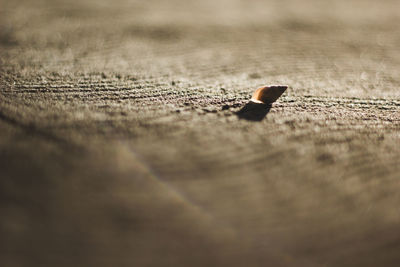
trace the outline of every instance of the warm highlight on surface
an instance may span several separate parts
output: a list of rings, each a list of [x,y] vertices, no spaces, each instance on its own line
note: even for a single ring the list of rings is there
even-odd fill
[[[271,104],[277,100],[285,91],[288,87],[289,86],[281,85],[274,85],[272,86],[264,86],[257,89],[254,93],[251,99],[251,101],[258,103]]]

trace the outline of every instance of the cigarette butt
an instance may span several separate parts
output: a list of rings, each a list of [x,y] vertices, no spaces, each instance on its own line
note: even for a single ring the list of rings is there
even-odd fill
[[[251,99],[251,101],[256,103],[271,104],[277,100],[285,91],[288,87],[289,86],[283,85],[274,85],[272,86],[266,86],[258,88],[254,93]]]

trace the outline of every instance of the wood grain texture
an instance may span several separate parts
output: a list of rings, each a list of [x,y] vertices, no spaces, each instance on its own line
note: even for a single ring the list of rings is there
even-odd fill
[[[183,1],[67,0],[0,1],[0,266],[350,266],[400,266],[400,231],[399,195],[400,185],[400,41],[398,1],[269,1]],[[254,90],[266,84],[288,84],[286,92],[267,109],[247,105]]]

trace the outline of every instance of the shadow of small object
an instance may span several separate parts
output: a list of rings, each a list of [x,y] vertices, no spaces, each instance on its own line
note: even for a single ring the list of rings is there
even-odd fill
[[[266,116],[269,112],[272,106],[271,104],[256,103],[251,101],[250,100],[240,111],[236,112],[236,115],[241,119],[243,119],[251,121],[262,121]]]

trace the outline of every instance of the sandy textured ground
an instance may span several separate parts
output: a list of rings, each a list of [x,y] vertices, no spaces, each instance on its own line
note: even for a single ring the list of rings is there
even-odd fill
[[[0,0],[0,266],[266,266],[321,267],[400,266],[400,1],[345,0],[333,1],[304,0],[267,1],[221,0],[196,1],[160,0],[136,1]],[[286,84],[290,87],[271,108],[253,110],[251,116],[238,117],[236,113],[244,107],[255,89],[263,84]]]

